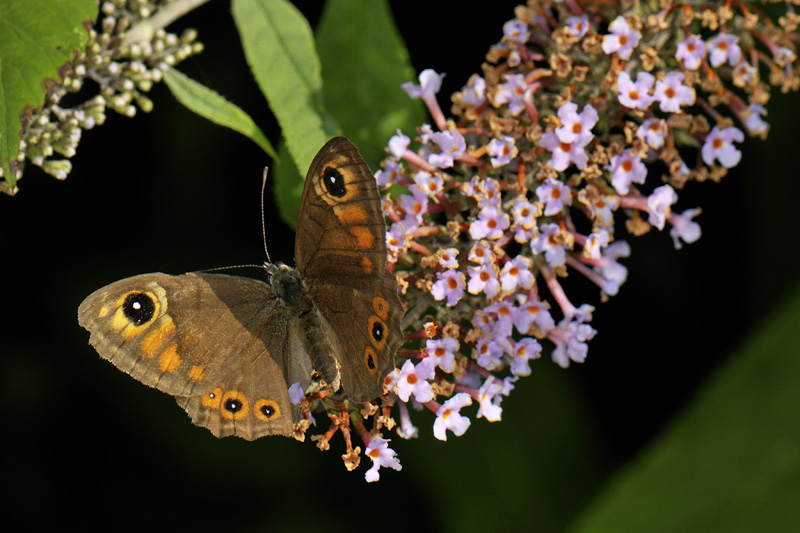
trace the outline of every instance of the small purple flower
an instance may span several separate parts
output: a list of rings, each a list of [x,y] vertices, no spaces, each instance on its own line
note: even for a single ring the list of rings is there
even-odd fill
[[[440,91],[442,79],[446,74],[438,74],[432,69],[424,69],[419,75],[420,84],[416,85],[412,82],[406,82],[401,85],[402,89],[406,91],[409,96],[414,99],[421,99],[425,100],[433,98],[435,101],[435,95]]]
[[[399,372],[399,376],[396,381],[396,392],[401,401],[408,402],[412,394],[418,402],[423,403],[433,400],[434,396],[429,380],[435,376],[435,364],[433,360],[428,357],[424,358],[415,366],[411,360],[406,360]]]
[[[743,87],[751,83],[756,77],[757,73],[757,69],[751,65],[746,61],[742,60],[734,67],[732,72],[734,85]]]
[[[626,60],[629,59],[634,48],[638,45],[641,35],[638,31],[631,28],[625,18],[620,15],[608,26],[610,33],[603,36],[602,48],[605,54],[615,53],[621,58]]]
[[[463,296],[465,287],[464,274],[456,270],[448,270],[443,272],[437,273],[437,281],[432,284],[431,293],[435,300],[440,301],[446,299],[446,305],[453,307]]]
[[[599,259],[602,255],[602,249],[608,245],[609,241],[609,232],[604,230],[600,230],[592,233],[587,237],[583,250],[584,256],[591,259]]]
[[[665,112],[680,112],[680,106],[693,105],[695,101],[695,90],[683,84],[684,76],[682,72],[676,71],[672,71],[667,73],[663,79],[656,82],[654,94],[655,100],[659,102],[660,109]]]
[[[561,212],[565,207],[569,207],[572,201],[570,189],[566,184],[552,178],[546,178],[544,182],[538,186],[535,192],[540,202],[545,203],[544,216],[552,216]]]
[[[616,194],[602,195],[593,195],[588,193],[586,188],[578,192],[578,201],[587,206],[593,217],[595,224],[599,227],[610,227],[613,223],[613,213],[617,208],[619,204],[619,198]]]
[[[720,33],[710,40],[707,47],[709,52],[709,61],[712,67],[716,68],[727,62],[732,66],[736,65],[742,58],[742,51],[738,44],[738,37],[730,34]]]
[[[403,167],[401,163],[392,159],[388,158],[383,161],[383,168],[375,172],[375,176],[378,186],[383,188],[398,182],[403,176]]]
[[[373,461],[373,465],[365,474],[365,478],[367,482],[374,482],[379,480],[380,476],[378,470],[382,467],[387,467],[399,471],[403,468],[396,456],[396,452],[387,446],[390,439],[384,439],[380,437],[373,437],[370,441],[365,450],[365,454]]]
[[[292,405],[297,405],[303,400],[305,396],[305,392],[302,386],[299,382],[295,382],[288,388],[289,398]]]
[[[731,168],[737,165],[741,158],[741,152],[733,146],[733,142],[743,142],[744,138],[743,132],[735,127],[729,127],[720,130],[717,126],[714,126],[706,138],[703,146],[701,150],[703,160],[705,164],[712,165],[716,159],[724,168]]]
[[[407,92],[410,97],[416,99],[421,98],[429,111],[435,123],[440,130],[444,130],[446,126],[446,120],[442,111],[436,99],[436,95],[441,88],[441,84],[444,74],[439,74],[431,69],[425,69],[419,76],[420,85],[416,85],[411,82],[402,83],[401,88]]]
[[[512,335],[513,327],[513,318],[515,310],[512,304],[507,301],[498,301],[484,308],[485,312],[490,314],[495,317],[491,330],[493,336],[498,339],[503,339]]]
[[[654,80],[653,76],[649,73],[641,70],[637,75],[636,82],[634,83],[627,72],[623,71],[618,74],[617,81],[619,102],[626,107],[633,109],[648,109],[654,98],[649,92],[653,88]]]
[[[678,195],[670,185],[662,185],[654,190],[647,199],[647,208],[649,215],[649,223],[661,230],[663,229],[667,217],[670,213],[671,207],[678,199]]]
[[[557,224],[549,223],[541,226],[538,235],[531,243],[531,248],[534,253],[544,253],[545,259],[549,265],[555,267],[565,264],[566,260],[566,246],[561,239],[555,237],[562,231]]]
[[[459,250],[455,248],[442,248],[437,253],[438,258],[439,256],[440,266],[441,266],[447,269],[457,269],[459,265],[457,259],[458,253],[459,255]]]
[[[618,262],[619,257],[628,257],[630,254],[630,245],[625,241],[615,241],[606,247],[602,255],[595,268],[604,279],[616,282],[618,286],[624,284],[627,278],[627,267]]]
[[[483,265],[493,264],[496,258],[491,245],[489,242],[482,240],[475,242],[468,256],[469,261]]]
[[[446,430],[450,430],[457,436],[463,435],[470,425],[470,419],[460,414],[460,409],[472,404],[472,400],[469,394],[461,392],[456,394],[441,405],[436,414],[437,418],[434,422],[433,430],[436,438],[443,441],[447,440]]]
[[[525,337],[515,343],[515,347],[510,367],[512,373],[516,376],[528,376],[531,372],[529,361],[540,358],[541,354],[542,346],[535,338]]]
[[[555,323],[549,310],[543,303],[533,300],[529,300],[517,308],[513,316],[514,325],[519,333],[523,335],[529,334],[532,325],[536,325],[539,331],[544,335],[555,327]]]
[[[443,178],[437,174],[433,175],[423,170],[414,175],[414,182],[431,198],[443,190]]]
[[[587,324],[581,323],[592,317],[576,316],[570,319],[564,319],[556,329],[552,330],[548,333],[548,337],[556,346],[552,353],[553,360],[563,368],[567,368],[571,361],[579,363],[584,362],[588,351],[587,341],[592,339],[597,331]]]
[[[574,163],[579,170],[585,168],[588,162],[588,156],[583,147],[570,143],[561,142],[554,132],[547,132],[542,135],[539,144],[553,154],[548,163],[557,171],[563,171],[567,169],[570,163]]]
[[[430,359],[440,368],[445,372],[452,373],[455,368],[455,354],[459,348],[459,342],[454,338],[450,337],[446,337],[440,340],[430,339],[426,340],[426,350]]]
[[[610,164],[605,167],[612,172],[612,184],[619,194],[628,194],[631,183],[644,184],[647,174],[647,169],[640,157],[631,150],[628,150],[619,155],[612,156]]]
[[[508,396],[514,387],[513,383],[517,380],[516,376],[506,378],[502,381],[492,376],[491,375],[479,389],[479,400],[480,407],[477,416],[479,418],[484,417],[491,422],[501,420],[502,410],[500,404],[502,400],[502,396]]]
[[[528,88],[523,74],[510,74],[506,76],[506,82],[500,85],[497,93],[494,98],[494,103],[497,105],[508,104],[509,112],[514,116],[518,115],[525,107],[524,100],[524,96]]]
[[[476,361],[478,365],[487,370],[492,371],[501,368],[503,361],[502,359],[504,352],[500,344],[492,338],[488,337],[484,337],[477,342],[473,350],[473,357]]]
[[[526,290],[531,288],[534,282],[534,278],[531,269],[532,267],[531,260],[525,256],[519,255],[504,265],[500,273],[500,279],[502,286],[503,292],[514,293],[518,288]]]
[[[498,239],[502,236],[504,231],[509,227],[509,218],[503,211],[493,207],[484,207],[480,212],[477,219],[471,223],[469,231],[472,239],[476,240],[485,238],[490,239]]]
[[[676,59],[680,60],[685,68],[689,70],[697,70],[702,63],[705,53],[705,44],[699,37],[693,36],[678,43],[677,50],[675,55]]]
[[[497,277],[496,267],[492,264],[487,263],[468,267],[470,279],[467,287],[469,294],[477,294],[483,291],[487,298],[493,298],[499,291],[500,287],[500,283]]]
[[[507,136],[503,136],[499,138],[494,138],[488,143],[487,152],[489,154],[491,163],[494,168],[498,168],[507,164],[518,154],[514,138]]]
[[[465,104],[476,107],[482,105],[486,100],[485,89],[486,91],[486,84],[484,79],[477,75],[473,75],[470,79],[467,85],[462,88],[462,102]]]
[[[425,192],[418,185],[412,185],[407,188],[411,194],[401,194],[399,201],[399,205],[405,214],[404,218],[401,222],[405,228],[408,233],[421,225],[423,221],[422,217],[426,210],[428,203],[428,198]]]
[[[766,133],[769,128],[769,124],[762,119],[761,117],[766,115],[766,109],[762,106],[758,104],[750,104],[747,111],[744,114],[745,118],[744,123],[750,134],[755,135],[761,135]]]
[[[503,27],[504,36],[511,41],[522,44],[526,43],[529,37],[528,25],[524,22],[520,20],[515,19],[506,22]]]
[[[669,223],[673,226],[670,231],[670,235],[673,239],[674,249],[681,249],[683,245],[681,241],[688,243],[692,243],[699,239],[701,235],[701,229],[700,225],[692,220],[695,217],[700,214],[700,208],[686,210],[679,215],[673,213],[669,218]]]
[[[570,143],[582,147],[589,143],[594,136],[590,130],[598,123],[599,116],[596,110],[590,104],[586,104],[580,113],[577,112],[577,105],[572,102],[567,102],[558,109],[558,116],[562,125],[554,131],[561,142]]]
[[[395,221],[386,232],[386,242],[387,250],[389,253],[389,261],[396,261],[398,253],[404,249],[406,245],[405,229],[401,223]]]
[[[410,139],[406,136],[398,128],[397,134],[391,137],[388,144],[388,150],[391,156],[397,159],[401,158],[407,149],[410,142]]]
[[[428,162],[433,166],[439,168],[448,168],[453,166],[455,158],[463,154],[466,149],[466,144],[463,135],[456,130],[446,131],[433,133],[432,138],[433,142],[441,149],[440,153],[431,153],[428,157]]]
[[[590,25],[588,18],[585,14],[581,16],[575,16],[567,18],[565,22],[565,27],[575,38],[582,38],[588,32]]]
[[[665,138],[666,124],[665,120],[652,118],[644,121],[637,130],[636,135],[647,143],[647,145],[656,150],[661,148],[664,144]]]
[[[539,213],[539,209],[526,199],[519,199],[512,205],[512,216],[513,214],[515,224],[523,225],[524,224],[534,224],[536,221],[536,217]]]

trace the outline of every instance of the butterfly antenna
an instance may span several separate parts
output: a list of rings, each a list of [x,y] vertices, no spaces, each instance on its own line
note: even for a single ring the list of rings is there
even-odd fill
[[[267,247],[266,231],[265,226],[265,213],[264,202],[265,188],[267,180],[268,172],[268,167],[265,167],[263,175],[261,191],[261,213],[262,235],[264,250],[267,258],[267,262],[271,264],[271,261]]]

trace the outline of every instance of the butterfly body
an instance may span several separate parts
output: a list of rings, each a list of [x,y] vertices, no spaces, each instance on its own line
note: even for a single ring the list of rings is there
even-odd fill
[[[334,138],[322,148],[309,169],[301,204],[295,253],[298,268],[266,263],[267,281],[213,273],[191,273],[175,276],[158,273],[136,276],[115,282],[92,293],[78,308],[79,324],[91,332],[90,342],[101,356],[138,380],[174,396],[196,424],[207,428],[218,437],[234,435],[250,440],[267,435],[291,436],[297,409],[289,400],[288,387],[297,382],[305,391],[314,368],[334,392],[341,387],[352,401],[365,402],[383,394],[384,377],[394,368],[394,355],[402,340],[401,326],[402,311],[394,276],[386,269],[385,228],[374,178],[353,145],[344,138]]]

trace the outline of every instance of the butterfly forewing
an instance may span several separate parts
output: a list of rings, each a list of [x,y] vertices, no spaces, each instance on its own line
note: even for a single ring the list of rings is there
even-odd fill
[[[254,419],[235,418],[240,427],[248,427],[243,437],[267,430],[259,429],[259,420],[252,408],[259,399],[273,401],[281,407],[282,421],[274,416],[268,418],[271,433],[290,434],[292,414],[289,406],[286,380],[289,373],[287,345],[293,319],[276,304],[267,284],[247,278],[214,274],[189,274],[178,276],[154,273],[121,280],[99,290],[86,298],[79,308],[79,323],[91,332],[90,341],[101,356],[142,382],[177,397],[197,424],[209,426],[211,418],[227,416],[223,404],[217,405],[216,414],[206,409],[202,418],[188,408],[197,404],[193,399],[208,399],[208,395],[218,392],[217,396],[234,392],[252,404],[247,414]],[[310,363],[305,355],[305,367],[310,374]],[[303,361],[303,354],[298,354],[297,360]]]

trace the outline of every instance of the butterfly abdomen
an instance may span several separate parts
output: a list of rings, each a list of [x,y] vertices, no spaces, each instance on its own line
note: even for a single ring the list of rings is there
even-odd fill
[[[339,388],[341,380],[340,373],[340,365],[335,356],[338,352],[332,344],[331,336],[325,332],[327,328],[323,326],[324,319],[316,310],[304,315],[300,318],[300,330],[303,334],[303,339],[306,351],[310,356],[313,365],[331,389],[336,392]]]

